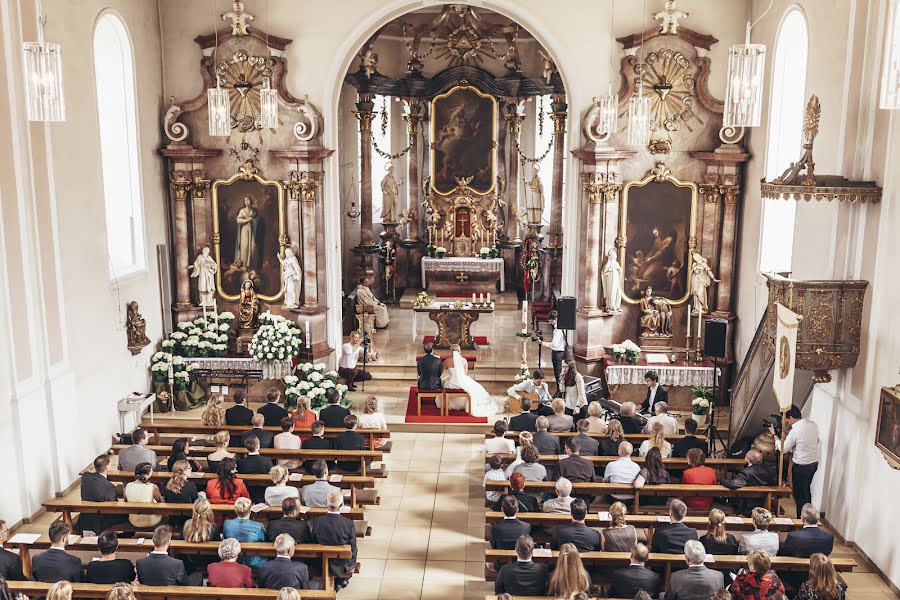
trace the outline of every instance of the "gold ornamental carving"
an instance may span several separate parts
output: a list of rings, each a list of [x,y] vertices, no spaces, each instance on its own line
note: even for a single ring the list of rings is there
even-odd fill
[[[263,129],[260,117],[260,91],[267,81],[271,81],[272,75],[268,57],[249,54],[245,49],[238,49],[229,57],[216,63],[215,71],[222,88],[228,90],[231,112],[232,127],[243,133]]]
[[[720,188],[714,185],[710,186],[704,185],[699,187],[699,192],[705,204],[717,204],[720,196]]]
[[[703,122],[695,112],[694,107],[696,96],[696,82],[697,68],[693,61],[679,51],[669,48],[663,48],[647,54],[643,64],[639,63],[636,69],[641,78],[644,90],[652,90],[655,94],[650,94],[652,122],[651,127],[654,131],[665,132],[676,132],[683,126],[690,131],[692,122],[702,126]]]
[[[673,181],[672,172],[663,162],[658,162],[651,170],[648,175],[655,182],[660,183],[672,179]]]
[[[810,340],[822,342],[826,341],[834,328],[834,316],[831,304],[831,294],[827,292],[814,292],[811,301],[811,306],[807,323]]]
[[[186,200],[188,192],[192,186],[192,182],[185,180],[181,180],[179,181],[173,181],[172,184],[176,201],[177,200]]]
[[[739,187],[735,185],[728,185],[719,187],[719,192],[723,195],[724,199],[725,205],[734,205],[737,203],[737,199],[740,193]]]

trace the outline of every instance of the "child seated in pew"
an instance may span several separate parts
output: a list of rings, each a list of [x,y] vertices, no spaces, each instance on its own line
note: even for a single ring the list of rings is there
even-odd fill
[[[383,413],[379,411],[378,399],[374,396],[368,396],[365,400],[363,414],[358,417],[358,427],[362,429],[376,429],[380,430],[387,429],[387,424]],[[382,447],[387,443],[387,438],[374,438],[374,450]]]
[[[484,473],[483,486],[485,489],[487,481],[502,481],[506,480],[506,475],[502,468],[502,461],[499,456],[493,455],[488,460],[486,466],[488,470]],[[500,501],[501,497],[501,492],[488,490],[486,493],[486,500],[492,504]]]

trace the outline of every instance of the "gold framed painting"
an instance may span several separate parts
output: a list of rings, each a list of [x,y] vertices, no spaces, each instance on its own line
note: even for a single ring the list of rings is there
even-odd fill
[[[214,252],[218,266],[216,277],[218,294],[224,299],[234,301],[239,299],[240,288],[244,281],[252,280],[259,299],[270,302],[279,299],[283,293],[280,259],[287,242],[285,219],[285,196],[283,182],[265,179],[251,163],[247,163],[235,174],[227,179],[214,181],[212,185],[213,229]]]
[[[875,444],[884,455],[889,464],[894,468],[900,469],[900,385],[893,388],[883,387],[881,391],[878,413]]]
[[[626,183],[622,192],[618,243],[620,260],[622,267],[622,291],[624,301],[637,304],[648,288],[652,288],[652,295],[670,300],[671,304],[682,304],[689,299],[689,276],[693,262],[692,253],[696,246],[696,216],[698,208],[698,188],[693,182],[677,180],[663,163],[659,163],[643,179]]]
[[[431,132],[430,156],[432,185],[435,192],[443,196],[451,194],[459,185],[458,180],[471,177],[468,187],[478,195],[484,195],[493,191],[496,179],[497,165],[496,151],[497,143],[498,103],[494,97],[461,80],[458,85],[434,97],[431,104]]]

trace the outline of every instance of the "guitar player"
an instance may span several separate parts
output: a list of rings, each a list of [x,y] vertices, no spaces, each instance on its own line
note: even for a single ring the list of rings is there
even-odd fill
[[[517,400],[521,399],[523,394],[539,404],[534,412],[539,416],[549,416],[554,414],[552,408],[548,405],[552,399],[549,392],[548,386],[541,371],[536,369],[532,374],[531,378],[514,385],[507,390],[508,396]]]

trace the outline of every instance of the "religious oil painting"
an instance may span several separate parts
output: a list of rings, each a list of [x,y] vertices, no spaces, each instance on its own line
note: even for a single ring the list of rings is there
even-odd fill
[[[217,280],[218,293],[225,299],[237,301],[242,283],[251,279],[259,298],[266,301],[276,300],[282,293],[281,269],[278,257],[283,250],[285,235],[284,200],[283,188],[280,182],[265,180],[258,175],[245,171],[225,180],[218,180],[212,185],[216,259],[218,263]]]
[[[459,186],[458,179],[471,178],[468,186],[478,194],[487,194],[493,189],[496,170],[496,151],[497,103],[493,97],[467,85],[460,85],[434,98],[432,102],[432,128],[431,163],[433,188],[438,194],[447,195]]]
[[[876,434],[876,445],[882,452],[893,468],[900,468],[900,385],[893,388],[882,388],[881,393]]]
[[[620,252],[623,281],[623,298],[628,302],[637,303],[649,287],[653,296],[667,299],[673,304],[684,303],[689,297],[689,275],[692,261],[691,252],[696,244],[694,223],[697,207],[697,189],[693,183],[677,181],[665,168],[657,167],[643,180],[627,183],[623,192],[620,231],[624,244]]]

